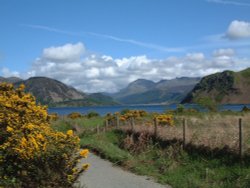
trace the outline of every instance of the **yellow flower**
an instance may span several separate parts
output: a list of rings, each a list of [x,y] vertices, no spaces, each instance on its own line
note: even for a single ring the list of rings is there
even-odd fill
[[[85,171],[88,170],[89,166],[90,168],[90,164],[87,163],[82,165],[82,169]]]
[[[68,130],[66,134],[69,136],[73,136],[73,131],[72,130]]]
[[[77,172],[77,168],[73,168],[72,170],[73,174],[76,174]]]
[[[11,127],[9,126],[8,125],[6,129],[8,133],[9,132],[13,132],[15,130]]]
[[[26,127],[26,128],[30,130],[34,129],[34,125],[29,123]]]
[[[22,83],[19,87],[19,89],[23,91],[25,89],[25,85],[23,84]]]
[[[80,156],[84,158],[87,158],[87,156],[89,152],[89,150],[88,149],[84,149],[80,152]]]
[[[68,175],[67,178],[70,183],[73,179],[73,176],[72,175]]]

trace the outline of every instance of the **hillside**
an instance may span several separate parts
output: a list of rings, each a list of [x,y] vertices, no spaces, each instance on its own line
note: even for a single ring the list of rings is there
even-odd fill
[[[208,97],[220,104],[249,104],[250,102],[250,68],[247,69],[239,72],[227,71],[210,75],[202,78],[201,80],[194,88],[184,99],[181,103],[194,103],[200,98],[204,97]]]
[[[114,94],[113,97],[119,100],[130,96],[136,94],[145,92],[154,87],[155,83],[152,81],[144,79],[139,79],[135,81],[130,83],[126,88],[122,89],[117,93]]]
[[[140,79],[135,81],[131,83],[127,87],[123,89],[119,92],[115,94],[113,94],[113,97],[119,102],[125,104],[153,104],[158,103],[156,104],[163,103],[178,103],[185,97],[188,92],[192,90],[194,86],[198,83],[200,79],[198,78],[193,78],[181,77],[183,78],[178,78],[170,80],[162,80],[156,83],[152,82],[152,81]]]
[[[15,82],[14,86],[18,86],[23,83],[26,87],[26,91],[32,93],[36,98],[37,102],[51,106],[58,106],[62,107],[67,106],[82,106],[105,105],[110,105],[117,104],[112,99],[101,94],[89,95],[86,94],[77,90],[76,89],[61,82],[50,78],[42,77],[33,77],[26,80],[18,81],[20,82]]]
[[[0,82],[14,83],[21,81],[23,80],[17,77],[7,77],[9,78],[0,77]]]

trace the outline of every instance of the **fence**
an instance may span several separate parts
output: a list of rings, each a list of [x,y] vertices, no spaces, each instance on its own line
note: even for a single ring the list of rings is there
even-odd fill
[[[178,120],[180,125],[172,127],[165,126],[159,126],[156,118],[152,121],[151,126],[145,124],[145,122],[139,121],[136,122],[137,119],[131,118],[126,122],[120,122],[118,117],[115,122],[107,122],[106,125],[111,126],[125,130],[129,130],[133,132],[149,132],[155,137],[167,140],[176,139],[181,140],[183,149],[185,149],[187,145],[192,144],[200,146],[208,147],[212,149],[226,148],[232,150],[232,152],[237,153],[241,159],[247,150],[248,154],[250,151],[250,126],[247,126],[247,131],[245,131],[242,118],[233,118],[233,121],[229,119],[223,121],[223,116],[220,121],[212,120],[208,120],[202,124],[209,123],[211,124],[207,126],[201,125],[198,121],[198,125],[194,126],[197,122],[193,122],[189,119],[183,118]],[[187,125],[190,121],[191,126]],[[243,136],[248,135],[246,138]]]
[[[81,126],[77,125],[73,125],[73,130],[79,134],[81,134],[86,131],[98,134],[102,132],[108,131],[115,128],[120,129],[125,131],[128,130],[135,133],[145,132],[149,133],[155,137],[164,140],[172,140],[176,139],[181,141],[183,149],[184,149],[191,144],[194,145],[207,147],[213,149],[227,148],[238,154],[241,159],[245,153],[250,153],[250,124],[247,122],[250,122],[250,115],[242,119],[242,117],[238,118],[234,116],[224,117],[216,117],[212,119],[188,117],[178,117],[175,121],[175,126],[172,127],[168,126],[160,126],[157,119],[150,119],[144,118],[140,119],[130,118],[126,121],[121,121],[118,115],[111,120],[105,119],[102,124],[97,125],[88,129],[84,130],[81,129]]]

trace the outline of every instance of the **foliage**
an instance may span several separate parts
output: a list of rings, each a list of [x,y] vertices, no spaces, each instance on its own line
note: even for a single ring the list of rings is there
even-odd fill
[[[86,116],[87,118],[91,118],[100,116],[97,112],[91,111],[93,112],[89,112]]]
[[[77,160],[81,158],[79,152],[79,138],[73,135],[73,131],[71,129],[65,134],[61,132],[56,132],[50,127],[49,120],[50,119],[45,106],[36,105],[35,98],[30,94],[24,93],[24,85],[20,85],[20,87],[16,89],[10,84],[4,84],[6,83],[0,85],[0,186],[9,187],[70,187],[77,177],[80,172],[84,171],[84,168],[80,169],[75,168]]]
[[[244,106],[241,111],[242,112],[250,112],[250,108],[249,108],[246,106]]]
[[[202,107],[203,107],[211,112],[217,112],[218,110],[218,105],[215,101],[208,97],[201,97],[197,98],[195,102],[198,104]]]
[[[145,117],[147,114],[147,112],[143,110],[129,110],[127,111],[125,112],[127,113],[122,113],[124,114],[120,116],[120,120],[123,121],[129,120],[129,119],[133,118],[137,119],[143,117]]]
[[[83,116],[79,113],[77,112],[73,112],[67,115],[69,116],[66,117],[73,119],[81,118]]]
[[[169,114],[159,114],[161,115],[157,115],[154,117],[155,121],[156,119],[159,125],[163,125],[174,126],[174,124],[173,115]]]
[[[59,119],[59,115],[56,113],[51,113],[49,114],[49,118],[51,121],[55,121]]]
[[[115,163],[124,166],[125,169],[128,169],[141,175],[153,176],[157,181],[163,184],[168,184],[173,187],[180,188],[184,187],[191,188],[198,187],[211,188],[230,188],[239,187],[246,188],[250,186],[250,179],[249,175],[250,173],[249,162],[246,161],[241,163],[236,160],[227,156],[222,156],[217,158],[214,156],[210,156],[195,151],[189,152],[183,151],[181,145],[175,144],[169,145],[162,147],[157,143],[149,142],[146,148],[137,153],[132,152],[120,147],[126,138],[126,134],[115,130],[114,131],[100,134],[101,135],[89,135],[88,137],[81,140],[82,146],[88,146],[98,152],[103,157],[110,160]],[[141,140],[137,139],[134,139],[135,142]],[[137,143],[134,144],[136,147]]]
[[[177,113],[182,113],[186,110],[185,109],[184,105],[180,104],[178,104],[176,110]]]

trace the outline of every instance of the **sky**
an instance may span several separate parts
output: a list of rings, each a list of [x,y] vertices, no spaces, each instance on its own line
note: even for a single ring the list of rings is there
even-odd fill
[[[200,77],[226,70],[238,71],[250,67],[250,0],[35,0],[0,0],[0,76],[6,77],[15,76],[25,79],[35,76],[46,76],[63,82],[85,92],[116,92],[125,87],[129,83],[139,78],[151,80],[156,82],[165,79],[172,79],[178,77]]]

